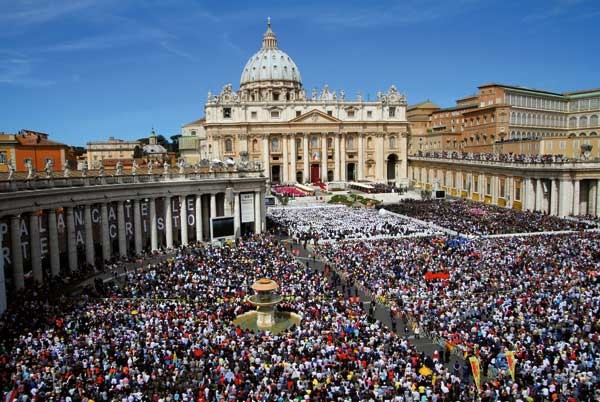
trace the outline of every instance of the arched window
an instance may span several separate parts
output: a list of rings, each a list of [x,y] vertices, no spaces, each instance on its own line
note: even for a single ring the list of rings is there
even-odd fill
[[[229,138],[225,140],[225,152],[229,153],[233,152],[233,143],[232,139]]]
[[[598,125],[598,116],[596,115],[592,115],[589,120],[589,126],[592,127],[597,127]]]
[[[588,120],[586,116],[581,116],[579,119],[579,127],[587,127],[588,123]]]
[[[396,148],[396,138],[395,136],[391,136],[389,139],[389,147],[392,148]]]
[[[577,119],[576,117],[572,117],[570,118],[569,119],[569,128],[576,128],[577,126]]]

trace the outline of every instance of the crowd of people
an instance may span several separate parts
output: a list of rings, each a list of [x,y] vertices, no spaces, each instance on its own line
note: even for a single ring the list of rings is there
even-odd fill
[[[540,400],[598,400],[600,387],[600,274],[600,233],[584,233],[579,234],[509,237],[469,240],[438,237],[368,241],[349,241],[316,246],[316,251],[350,281],[395,311],[406,314],[417,330],[445,345],[447,349],[465,356],[474,355],[480,358],[482,369],[497,390],[509,389],[512,396],[535,396]],[[506,350],[514,351],[518,364],[517,382],[512,382],[506,374]]]
[[[387,237],[398,237],[420,235],[431,235],[437,232],[432,226],[415,222],[415,221],[369,208],[348,208],[344,206],[322,206],[318,207],[290,208],[273,208],[268,211],[267,218],[274,223],[286,234],[296,241],[314,244],[329,241],[338,241],[348,239],[359,239]]]
[[[276,238],[264,235],[240,241],[230,247],[199,246],[179,250],[176,258],[127,273],[122,282],[107,286],[78,298],[60,298],[50,301],[40,292],[12,305],[2,320],[0,346],[0,384],[6,401],[44,400],[77,402],[108,401],[356,401],[374,400],[418,401],[427,400],[449,401],[473,399],[475,391],[467,376],[446,368],[441,363],[417,351],[408,339],[398,336],[361,310],[361,305],[349,301],[324,275],[299,265]],[[303,317],[301,325],[281,334],[247,332],[231,325],[234,316],[250,309],[246,296],[253,281],[264,276],[278,279],[285,309],[299,312]],[[33,309],[37,319],[31,319]]]
[[[567,220],[556,216],[544,214],[540,212],[521,211],[467,200],[440,201],[432,200],[423,201],[409,199],[394,205],[385,206],[385,209],[425,221],[432,222],[462,234],[481,235],[541,232],[550,231],[563,231],[570,230],[575,231],[594,228],[593,224],[575,220]]]
[[[534,164],[564,163],[568,161],[568,158],[561,154],[526,154],[504,153],[481,153],[450,151],[418,151],[416,156],[422,157],[433,158],[470,160],[492,162],[518,163],[529,164],[536,163]]]

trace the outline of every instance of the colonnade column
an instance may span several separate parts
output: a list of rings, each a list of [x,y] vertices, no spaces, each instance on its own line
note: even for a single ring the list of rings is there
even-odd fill
[[[181,194],[180,199],[180,209],[179,214],[180,212],[181,238],[181,245],[188,245],[188,236],[187,217],[187,213],[186,196]]]
[[[357,179],[359,180],[363,180],[364,178],[364,138],[362,133],[358,133],[358,175]]]
[[[123,257],[127,256],[127,244],[126,237],[125,220],[124,201],[118,201],[117,206],[117,220],[118,238],[119,256]]]
[[[234,212],[233,210],[234,218],[234,237],[238,237],[240,233],[240,197],[239,193],[235,192],[234,193]]]
[[[322,134],[321,141],[321,180],[322,182],[326,182],[328,177],[327,172],[328,163],[327,144],[327,134]]]
[[[282,144],[283,168],[281,173],[282,175],[282,181],[287,184],[290,180],[289,179],[289,169],[288,146],[288,135],[284,133],[282,136]]]
[[[37,212],[31,212],[29,215],[29,227],[30,231],[31,253],[31,259],[33,278],[36,282],[41,283],[43,282],[43,275],[41,261],[41,250],[40,235],[39,216]]]
[[[303,137],[303,178],[304,182],[310,182],[310,176],[309,157],[310,159],[309,152],[309,147],[308,134],[304,132]]]
[[[289,140],[291,142],[290,151],[290,161],[289,178],[290,182],[296,182],[297,176],[296,170],[297,170],[296,164],[297,158],[297,154],[296,139],[294,134],[291,134]]]
[[[86,259],[86,263],[91,266],[95,266],[95,255],[93,233],[92,221],[91,210],[91,205],[87,204],[88,205],[84,205],[84,214],[85,236],[85,243]]]
[[[340,134],[336,132],[334,139],[334,180],[339,182],[341,178],[340,173]]]
[[[157,222],[156,207],[156,203],[155,198],[150,198],[149,202],[150,226],[151,248],[152,252],[158,250],[158,237]]]
[[[259,191],[255,191],[254,194],[254,204],[255,212],[254,210],[255,216],[254,218],[255,222],[255,233],[258,233],[257,234],[262,232],[262,224],[261,207],[262,203],[261,198],[261,192]]]
[[[535,210],[541,212],[543,212],[543,194],[542,179],[538,178],[537,180],[536,178],[535,200]]]
[[[262,153],[263,161],[263,165],[264,173],[265,177],[270,178],[270,165],[269,144],[269,135],[267,134],[263,134],[262,139],[262,145],[263,149]]]
[[[558,188],[559,184],[557,179],[551,179],[550,203],[550,214],[553,215],[558,215],[558,198],[559,190]]]
[[[576,180],[573,181],[573,205],[572,212],[575,216],[580,214],[580,181],[576,179]]]
[[[173,249],[173,231],[172,233],[173,228],[172,207],[172,199],[170,196],[166,196],[164,201],[165,213],[165,227],[166,249]]]
[[[111,249],[109,229],[108,209],[108,205],[104,202],[101,206],[101,216],[102,238],[102,255],[104,261],[109,260],[111,256]]]
[[[341,134],[340,143],[341,144],[340,149],[340,180],[343,181],[347,181],[346,155],[346,139],[345,134]]]
[[[66,207],[66,215],[67,237],[68,261],[69,268],[70,272],[75,272],[77,269],[77,258],[76,237],[74,217],[74,211],[73,207]]]
[[[196,194],[195,199],[195,212],[196,234],[196,242],[198,242],[202,241],[203,234],[202,227],[203,222],[202,221],[202,205],[201,196],[200,194]]]
[[[141,217],[140,202],[138,198],[133,200],[134,235],[135,249],[135,253],[138,255],[142,253],[142,228]]]
[[[573,205],[573,199],[572,192],[573,184],[570,179],[560,179],[560,193],[559,210],[561,216],[567,216],[572,213]]]
[[[60,273],[60,258],[59,254],[58,233],[57,221],[56,214],[56,210],[52,207],[48,212],[49,251],[50,265],[51,276],[54,277],[58,276]]]
[[[24,288],[23,256],[21,245],[21,230],[20,226],[21,220],[19,215],[14,215],[10,217],[11,243],[11,252],[13,267],[13,282],[16,290],[20,290]]]

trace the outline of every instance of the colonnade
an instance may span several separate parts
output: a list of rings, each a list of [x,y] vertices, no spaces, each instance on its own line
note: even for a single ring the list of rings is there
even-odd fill
[[[54,207],[31,210],[3,217],[5,236],[10,238],[10,242],[4,242],[1,256],[11,269],[14,289],[23,289],[25,281],[25,255],[31,269],[33,279],[41,283],[48,276],[54,277],[76,272],[83,263],[93,267],[116,256],[124,257],[141,255],[145,251],[155,251],[162,248],[170,249],[178,245],[188,245],[191,240],[197,242],[214,240],[209,226],[212,217],[233,217],[233,238],[249,231],[259,233],[264,230],[264,190],[234,191],[228,188],[226,192],[167,194],[161,197],[148,197],[85,203],[71,203],[59,208]],[[48,271],[43,272],[42,257],[46,258],[46,263],[49,267]],[[241,195],[244,201],[240,202]]]

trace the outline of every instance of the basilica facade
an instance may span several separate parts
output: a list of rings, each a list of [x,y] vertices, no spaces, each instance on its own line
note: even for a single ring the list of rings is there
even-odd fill
[[[223,160],[245,158],[261,167],[272,183],[306,183],[340,181],[369,181],[401,184],[407,180],[408,123],[406,117],[406,98],[392,85],[386,93],[379,91],[375,101],[364,100],[360,94],[353,100],[347,98],[343,90],[333,91],[326,84],[321,90],[313,89],[307,92],[303,86],[300,71],[290,56],[278,48],[278,42],[269,22],[263,38],[261,49],[250,58],[243,69],[238,91],[229,83],[216,95],[209,92],[204,118],[183,126],[180,148],[185,159],[191,163],[201,160]]]

